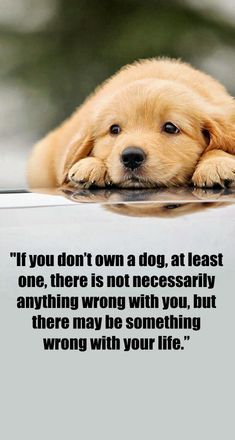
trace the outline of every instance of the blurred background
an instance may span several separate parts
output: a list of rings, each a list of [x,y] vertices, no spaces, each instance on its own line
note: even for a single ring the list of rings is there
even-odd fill
[[[0,0],[0,98],[1,102],[0,133],[0,157],[1,165],[0,188],[21,188],[25,186],[25,166],[27,157],[33,144],[41,137],[67,117],[99,83],[108,77],[123,65],[140,58],[159,56],[179,57],[206,71],[224,83],[231,94],[235,94],[234,72],[235,68],[235,0],[66,0]]]

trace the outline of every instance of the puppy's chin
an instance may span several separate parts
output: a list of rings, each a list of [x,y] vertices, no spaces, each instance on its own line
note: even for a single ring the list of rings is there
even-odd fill
[[[148,176],[145,176],[145,174],[137,170],[135,171],[123,171],[121,175],[118,179],[113,180],[115,185],[122,188],[154,188],[162,186],[162,184],[154,181],[150,180]]]
[[[118,187],[125,188],[152,188],[160,186],[157,183],[146,180],[142,178],[133,177],[131,178],[127,178],[122,180],[116,184]]]
[[[168,180],[159,178],[160,179],[151,178],[148,172],[145,172],[144,168],[141,167],[132,171],[127,169],[123,168],[118,170],[116,168],[114,174],[110,169],[109,174],[111,179],[115,186],[122,188],[157,188],[164,187],[168,186]],[[169,185],[174,184],[169,177]]]
[[[153,173],[152,177],[150,172],[147,172],[141,168],[133,171],[123,169],[113,175],[112,174],[111,169],[109,174],[111,179],[115,186],[122,188],[157,188],[176,187],[182,185],[187,185],[191,180],[191,172],[184,175],[177,170],[174,169],[172,173],[168,172],[163,175],[161,171],[158,173]]]

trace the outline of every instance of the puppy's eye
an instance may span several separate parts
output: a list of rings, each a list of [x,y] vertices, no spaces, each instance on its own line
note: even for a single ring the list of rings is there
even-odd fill
[[[110,130],[109,128],[110,134],[114,135],[118,135],[121,131],[121,127],[119,125],[116,124],[112,125],[111,124]]]
[[[171,122],[166,122],[163,126],[162,131],[165,132],[169,134],[178,134],[180,131],[180,129]]]

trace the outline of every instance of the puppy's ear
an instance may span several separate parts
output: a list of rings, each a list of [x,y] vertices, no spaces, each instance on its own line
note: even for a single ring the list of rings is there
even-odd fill
[[[75,136],[69,144],[65,152],[64,159],[63,157],[62,164],[60,184],[63,185],[68,181],[67,179],[68,173],[71,167],[77,162],[82,159],[86,157],[91,153],[94,143],[94,139],[91,133],[85,132],[84,133],[80,132]]]
[[[231,154],[235,154],[235,109],[233,115],[228,113],[223,115],[219,114],[215,115],[211,115],[204,123],[203,127],[202,132],[207,142],[207,146],[206,151],[214,149],[220,149]]]

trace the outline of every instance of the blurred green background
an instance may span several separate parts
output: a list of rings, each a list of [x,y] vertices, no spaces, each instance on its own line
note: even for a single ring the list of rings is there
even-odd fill
[[[235,0],[228,0],[79,0],[0,0],[0,95],[1,99],[0,140],[1,161],[3,172],[1,176],[1,187],[23,186],[24,168],[27,155],[34,142],[70,114],[97,85],[123,65],[137,59],[162,55],[181,58],[206,71],[222,81],[231,93],[235,92],[234,70],[235,66]]]

